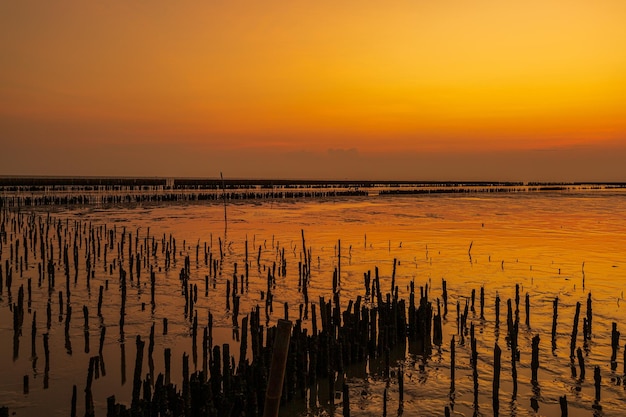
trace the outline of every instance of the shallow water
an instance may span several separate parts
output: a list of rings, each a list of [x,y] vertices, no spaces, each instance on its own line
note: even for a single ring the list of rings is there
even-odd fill
[[[29,267],[20,274],[14,259],[11,300],[5,287],[0,299],[0,406],[7,406],[19,416],[68,415],[74,383],[78,388],[78,413],[84,413],[84,393],[90,356],[97,356],[101,325],[107,326],[103,352],[106,375],[94,380],[92,387],[97,416],[106,415],[106,398],[114,394],[119,402],[130,403],[137,334],[146,340],[155,322],[155,374],[163,370],[163,348],[172,348],[172,382],[180,382],[182,352],[192,353],[191,323],[185,316],[178,275],[185,255],[191,256],[191,282],[198,284],[198,327],[206,327],[208,310],[214,315],[214,344],[229,343],[235,357],[239,353],[232,333],[231,312],[226,309],[225,288],[237,262],[239,275],[244,269],[246,240],[249,248],[250,277],[248,291],[241,294],[240,318],[262,301],[268,271],[284,249],[288,274],[278,277],[270,325],[283,316],[283,303],[288,301],[290,318],[297,318],[302,295],[298,290],[298,263],[301,259],[302,230],[313,258],[309,300],[332,296],[332,278],[341,248],[341,306],[365,293],[362,274],[378,266],[383,294],[390,291],[393,262],[397,259],[396,278],[400,298],[408,299],[411,280],[417,287],[429,284],[431,300],[442,297],[442,279],[447,280],[449,313],[444,323],[444,343],[427,358],[393,351],[393,358],[404,367],[404,415],[442,415],[445,405],[453,408],[453,415],[473,415],[473,391],[469,342],[456,346],[456,392],[450,396],[450,339],[456,332],[456,302],[464,306],[473,289],[485,288],[485,320],[479,320],[478,304],[467,320],[476,326],[479,368],[479,415],[492,415],[493,348],[496,341],[503,348],[499,413],[518,416],[559,415],[559,396],[567,395],[570,415],[620,415],[626,396],[624,385],[617,385],[616,378],[623,376],[623,347],[617,352],[618,370],[611,371],[611,322],[622,328],[624,309],[626,226],[626,194],[621,191],[582,191],[543,193],[399,196],[228,203],[226,228],[223,207],[219,202],[161,205],[54,207],[22,211],[22,220],[45,221],[50,210],[49,237],[56,269],[56,285],[51,294],[50,363],[48,389],[43,388],[44,361],[42,336],[46,331],[47,282],[38,287],[39,248],[29,248]],[[95,272],[88,291],[85,269],[86,231],[91,227],[104,238],[104,228],[114,229],[117,243],[125,227],[127,244],[138,236],[140,252],[153,235],[159,248],[142,269],[140,284],[129,282],[124,335],[119,330],[120,293],[117,267],[110,273],[110,265],[118,255],[117,248],[93,260]],[[352,416],[381,415],[384,388],[388,386],[388,415],[396,415],[399,406],[397,378],[385,379],[376,360],[347,369]],[[70,271],[72,319],[69,328],[71,355],[65,343],[66,308],[60,316],[58,294],[62,290],[65,304],[67,291],[57,238],[58,221],[64,241],[73,242],[76,227],[80,227],[79,272],[76,285]],[[577,345],[583,347],[582,324],[589,292],[593,303],[593,337],[585,346],[586,380],[571,376],[569,349],[576,302],[582,302]],[[521,288],[517,397],[512,399],[510,352],[506,347],[506,299],[515,297],[515,283]],[[32,303],[25,317],[17,356],[14,360],[12,303],[16,303],[18,288],[32,279]],[[287,405],[281,415],[329,413],[328,400],[320,387],[320,399]],[[224,261],[214,283],[211,279],[208,298],[204,296],[204,278],[210,271],[203,258],[205,242],[214,258],[219,258],[219,240],[223,241]],[[15,212],[4,212],[7,240],[0,257],[4,275],[12,241],[20,238],[22,255],[25,229],[15,233]],[[530,341],[538,333],[541,338],[538,388],[530,383]],[[177,254],[169,270],[165,270],[161,242],[171,235],[176,239]],[[598,365],[602,374],[602,410],[594,406],[593,367]],[[551,350],[552,301],[559,297],[557,350]],[[156,309],[150,310],[149,264],[156,270]],[[37,311],[36,362],[31,357],[31,321]],[[89,353],[85,353],[83,306],[89,307]],[[108,280],[101,319],[97,316],[98,288]],[[494,305],[496,293],[501,297],[500,326],[496,329]],[[530,327],[525,325],[524,295],[530,295]],[[29,375],[30,392],[23,395],[23,376]],[[168,335],[162,335],[162,318],[169,319]],[[538,413],[531,408],[531,397],[538,399]],[[128,249],[121,264],[128,270]],[[257,268],[259,245],[261,249],[261,267]],[[196,264],[196,245],[201,254]],[[339,404],[334,414],[342,414]]]

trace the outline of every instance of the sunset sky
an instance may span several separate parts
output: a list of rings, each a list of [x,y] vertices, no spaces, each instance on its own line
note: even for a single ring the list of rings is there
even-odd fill
[[[626,0],[535,0],[519,1],[455,0],[354,1],[134,0],[21,0],[0,2],[0,175],[113,175],[166,176],[236,177],[405,179],[626,181]]]

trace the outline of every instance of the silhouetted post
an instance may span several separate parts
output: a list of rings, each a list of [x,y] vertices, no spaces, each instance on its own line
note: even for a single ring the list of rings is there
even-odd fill
[[[611,369],[614,370],[617,368],[616,359],[617,351],[619,347],[619,343],[620,333],[617,329],[617,324],[616,322],[612,322],[611,343],[612,350],[611,359]]]
[[[139,335],[136,338],[136,342],[137,350],[133,382],[132,398],[131,407],[134,409],[139,406],[139,398],[141,387],[142,364],[143,360],[143,354],[145,342],[142,341]]]
[[[591,292],[588,293],[587,304],[587,309],[586,313],[587,319],[587,333],[585,336],[586,339],[591,339],[592,333],[592,305]]]
[[[599,403],[600,402],[601,392],[600,387],[601,389],[601,373],[600,368],[601,367],[597,366],[594,369],[594,375],[595,395],[595,401]]]
[[[205,379],[201,382],[205,382],[208,377],[208,331],[207,327],[204,327],[203,333],[202,350],[202,367],[203,379]]]
[[[404,372],[402,368],[398,370],[398,382],[399,398],[399,402],[398,415],[401,415],[403,411],[404,388]]]
[[[500,382],[501,360],[501,350],[496,342],[494,349],[494,369],[492,397],[493,397],[493,406],[494,416],[499,416],[499,390]]]
[[[341,241],[339,238],[338,242],[338,246],[337,263],[338,261],[337,268],[337,283],[340,288],[341,286]]]
[[[580,380],[584,380],[585,376],[585,370],[584,357],[582,351],[583,350],[579,347],[577,350],[577,356],[580,369]]]
[[[495,303],[495,326],[497,327],[499,326],[500,318],[499,320],[500,312],[500,298],[498,294],[496,294]]]
[[[106,333],[106,326],[102,325],[100,335],[99,350],[99,354],[102,358],[104,342]]]
[[[554,301],[553,302],[553,309],[552,330],[552,350],[556,350],[556,337],[557,327],[558,305],[558,297],[555,297]]]
[[[31,331],[31,356],[32,358],[36,358],[37,354],[36,353],[36,336],[37,332],[36,321],[36,311],[33,312],[33,317]]]
[[[191,402],[190,393],[189,367],[189,358],[187,354],[183,352],[182,361],[183,380],[182,384],[183,386],[182,391],[184,416],[190,415],[190,406]],[[224,387],[224,393],[228,392],[227,387]]]
[[[343,416],[346,417],[350,417],[350,412],[349,393],[348,386],[345,381],[345,377],[344,379],[343,386],[342,388],[343,392]]]
[[[165,348],[164,351],[164,355],[165,375],[165,385],[169,385],[170,383],[170,379],[171,359],[171,349],[169,348]]]
[[[484,290],[484,286],[481,286],[480,293],[480,319],[483,320],[484,320],[484,297],[485,297]]]
[[[384,389],[383,398],[383,417],[386,417],[387,415],[387,396],[388,392],[387,388]],[[332,402],[332,399],[331,400]]]
[[[48,389],[49,377],[49,333],[43,334],[44,353],[45,357],[44,376],[44,389]]]
[[[156,276],[154,271],[151,271],[150,275],[151,289],[151,307],[154,312],[155,306],[155,292],[156,280]]]
[[[568,417],[568,409],[567,400],[566,396],[561,396],[563,397],[559,397],[559,400],[561,412],[561,417]]]
[[[624,370],[623,374],[626,375],[626,345],[624,345]]]
[[[99,292],[97,308],[97,315],[100,317],[102,317],[101,310],[103,298],[103,293],[104,287],[102,286],[99,287]]]
[[[450,376],[450,393],[453,393],[455,390],[455,339],[453,334],[451,341],[450,349],[451,355]]]
[[[120,361],[121,381],[121,385],[124,385],[126,381],[126,360],[125,343],[120,343]]]
[[[581,303],[577,302],[576,306],[576,310],[574,318],[573,328],[572,333],[570,345],[570,358],[574,358],[575,349],[576,345],[576,341],[578,329],[578,324],[581,305]]]
[[[532,340],[532,355],[531,366],[532,374],[531,381],[536,383],[538,379],[537,376],[539,364],[539,345],[540,339],[539,335],[535,335]]]
[[[474,400],[474,407],[477,411],[478,403],[478,395],[479,387],[477,366],[478,366],[477,342],[475,336],[475,328],[474,323],[471,323],[470,332],[471,359],[472,372],[473,376]]]
[[[264,408],[263,417],[277,417],[279,409],[282,391],[290,339],[292,323],[289,321],[280,319],[278,321],[275,339],[273,345],[273,349],[271,365],[266,394],[266,398]]]
[[[530,327],[530,302],[529,295],[530,294],[526,293],[525,298],[525,322],[526,326]]]
[[[72,393],[71,410],[71,417],[76,417],[77,409],[77,386],[75,385],[73,385]]]
[[[442,285],[443,293],[442,295],[444,307],[444,320],[447,316],[448,310],[447,304],[448,299],[447,288],[446,280],[442,279]]]

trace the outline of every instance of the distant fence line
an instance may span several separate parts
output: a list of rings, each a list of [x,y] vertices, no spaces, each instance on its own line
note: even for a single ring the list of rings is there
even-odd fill
[[[560,192],[590,190],[626,190],[626,183],[532,183],[510,182],[468,182],[352,181],[286,180],[254,180],[238,179],[224,180],[214,179],[118,178],[92,178],[0,177],[0,207],[26,207],[56,205],[103,205],[178,202],[238,200],[312,199],[346,197],[443,194],[544,192]]]

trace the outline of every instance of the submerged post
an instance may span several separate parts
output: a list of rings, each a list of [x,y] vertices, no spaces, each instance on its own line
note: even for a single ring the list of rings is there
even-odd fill
[[[277,326],[277,330],[273,346],[273,351],[270,371],[267,388],[264,408],[263,417],[277,417],[279,409],[281,396],[291,334],[292,325],[291,321],[279,319]]]

